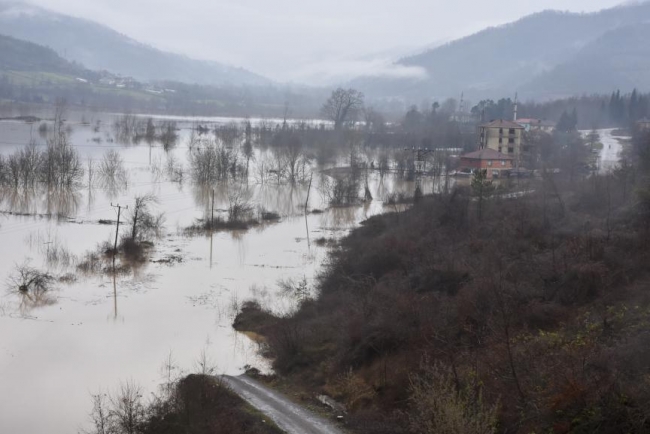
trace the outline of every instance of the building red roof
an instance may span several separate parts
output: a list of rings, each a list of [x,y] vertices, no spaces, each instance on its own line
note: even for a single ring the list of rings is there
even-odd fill
[[[513,160],[514,158],[510,156],[489,148],[485,148],[480,150],[465,154],[461,156],[462,159],[485,160]]]
[[[492,128],[496,128],[519,129],[523,129],[525,128],[521,125],[515,122],[503,120],[499,119],[501,120],[495,120],[490,122],[486,124],[481,125],[481,127]]]

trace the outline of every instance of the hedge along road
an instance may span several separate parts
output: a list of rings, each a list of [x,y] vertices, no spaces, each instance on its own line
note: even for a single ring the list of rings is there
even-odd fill
[[[236,393],[275,422],[278,427],[290,434],[344,434],[341,430],[328,421],[299,406],[280,394],[264,386],[246,375],[235,377],[223,375],[222,380]]]

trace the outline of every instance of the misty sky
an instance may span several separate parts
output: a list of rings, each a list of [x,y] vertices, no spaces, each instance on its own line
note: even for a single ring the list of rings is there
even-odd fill
[[[418,72],[391,67],[390,60],[442,41],[446,41],[478,31],[485,27],[507,23],[528,14],[546,9],[593,11],[619,4],[622,0],[499,0],[495,1],[475,0],[181,0],[30,0],[30,2],[59,12],[96,20],[145,43],[198,58],[211,59],[246,68],[280,81],[299,81],[319,84],[330,83],[368,72],[404,75]]]

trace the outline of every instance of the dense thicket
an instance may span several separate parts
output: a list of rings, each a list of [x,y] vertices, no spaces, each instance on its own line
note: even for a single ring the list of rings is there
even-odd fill
[[[635,122],[646,117],[650,116],[650,94],[639,93],[635,88],[631,93],[625,94],[618,90],[609,95],[586,95],[543,102],[528,101],[519,103],[518,110],[518,118],[533,118],[547,120],[554,122],[560,122],[563,116],[575,116],[575,124],[580,129],[587,129],[613,127],[631,128]],[[514,113],[514,101],[510,98],[503,98],[496,101],[490,100],[480,101],[472,110],[472,114],[475,118],[487,121],[495,119],[513,119]]]
[[[476,188],[459,188],[449,194],[425,199],[409,211],[373,217],[335,248],[320,279],[317,299],[303,302],[296,314],[266,322],[257,331],[265,335],[278,373],[303,386],[319,389],[344,402],[351,411],[349,427],[361,433],[559,432],[590,433],[648,432],[650,428],[649,346],[650,302],[648,260],[650,256],[649,133],[638,133],[625,163],[610,175],[571,178],[567,173],[547,174],[523,187],[530,193],[515,199],[497,195],[478,198]]]

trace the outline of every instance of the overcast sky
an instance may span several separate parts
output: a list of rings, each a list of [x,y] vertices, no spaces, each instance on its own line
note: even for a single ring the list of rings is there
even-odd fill
[[[528,14],[547,9],[553,9],[590,12],[617,5],[622,0],[399,0],[124,0],[29,0],[35,4],[60,12],[98,21],[142,42],[164,49],[186,54],[193,57],[216,60],[237,66],[241,66],[280,81],[330,82],[371,71],[383,70],[385,74],[409,74],[414,72],[390,67],[388,61],[439,42],[454,39],[488,27],[513,21]]]

